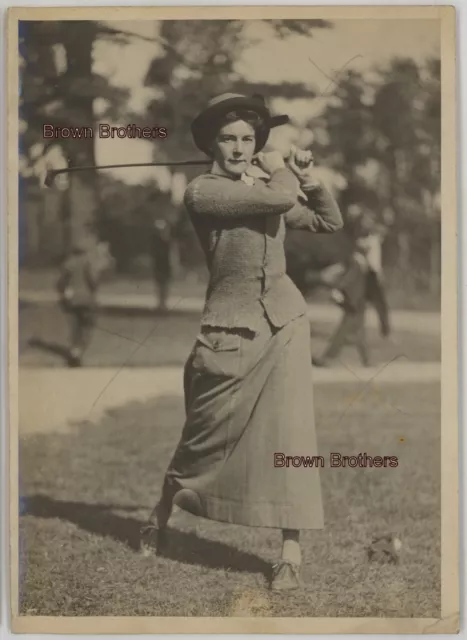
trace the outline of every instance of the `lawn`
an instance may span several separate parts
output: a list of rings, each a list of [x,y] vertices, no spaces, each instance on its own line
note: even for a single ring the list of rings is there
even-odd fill
[[[145,366],[182,365],[191,349],[199,328],[200,313],[173,312],[167,315],[140,312],[120,314],[100,313],[92,343],[86,355],[86,366]],[[25,366],[64,366],[64,358],[58,354],[67,345],[68,335],[67,319],[55,305],[35,306],[21,305],[19,316],[19,339],[20,363]],[[399,331],[395,334],[396,344],[380,339],[377,330],[369,329],[368,334],[372,359],[375,364],[399,360],[407,360],[420,363],[440,360],[440,338],[420,333]],[[312,351],[317,354],[321,353],[335,325],[313,322]],[[350,366],[359,363],[355,347],[349,346],[342,354],[345,363]],[[30,346],[30,341],[35,338],[48,345],[47,349]]]
[[[173,516],[171,541],[166,557],[144,557],[138,550],[138,532],[158,496],[162,476],[178,438],[183,422],[182,398],[165,397],[112,410],[99,424],[82,424],[70,432],[31,435],[20,440],[20,483],[22,495],[20,525],[21,569],[21,614],[50,616],[125,615],[160,616],[349,616],[440,617],[440,401],[439,384],[393,385],[334,385],[317,385],[315,396],[320,453],[328,460],[330,452],[398,455],[398,468],[351,469],[323,468],[322,473],[326,529],[303,534],[305,588],[298,593],[277,595],[265,590],[265,577],[280,547],[279,531],[246,528],[207,521],[179,511]],[[399,566],[367,561],[365,548],[373,535],[396,532],[404,543]]]

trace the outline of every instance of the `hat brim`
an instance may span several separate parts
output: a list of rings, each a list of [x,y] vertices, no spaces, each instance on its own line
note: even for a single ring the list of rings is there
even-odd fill
[[[255,153],[259,152],[266,144],[271,128],[283,125],[288,123],[290,119],[287,115],[271,116],[270,112],[263,102],[257,98],[243,97],[238,96],[226,99],[219,103],[208,107],[196,117],[191,126],[191,129],[194,141],[197,147],[209,156],[212,155],[208,145],[210,141],[207,138],[207,132],[212,129],[212,123],[224,114],[236,110],[245,110],[252,111],[258,114],[265,124],[256,130],[256,138]]]

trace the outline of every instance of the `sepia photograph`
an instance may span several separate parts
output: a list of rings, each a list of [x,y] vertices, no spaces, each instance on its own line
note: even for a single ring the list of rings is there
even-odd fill
[[[10,9],[8,17],[8,86],[9,148],[8,181],[11,610],[13,631],[21,633],[457,633],[459,628],[457,464],[457,242],[454,7],[199,7]]]

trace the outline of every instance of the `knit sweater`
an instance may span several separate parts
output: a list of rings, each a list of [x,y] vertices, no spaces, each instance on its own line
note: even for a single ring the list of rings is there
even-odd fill
[[[287,275],[284,245],[286,227],[324,233],[334,232],[343,226],[342,217],[335,201],[322,184],[302,184],[301,189],[305,197],[299,196],[300,188],[296,177],[285,167],[274,172],[266,183],[263,179],[251,179],[252,185],[243,180],[210,173],[199,176],[188,185],[184,201],[206,257],[210,276],[201,324],[214,327],[246,328],[256,332],[261,325],[261,316],[266,315],[273,326],[279,328],[306,312],[306,305],[302,295]]]

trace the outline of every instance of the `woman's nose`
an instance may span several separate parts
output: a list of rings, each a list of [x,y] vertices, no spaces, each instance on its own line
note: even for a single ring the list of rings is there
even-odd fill
[[[241,154],[243,150],[243,146],[242,141],[237,141],[234,145],[234,153],[237,154]]]

